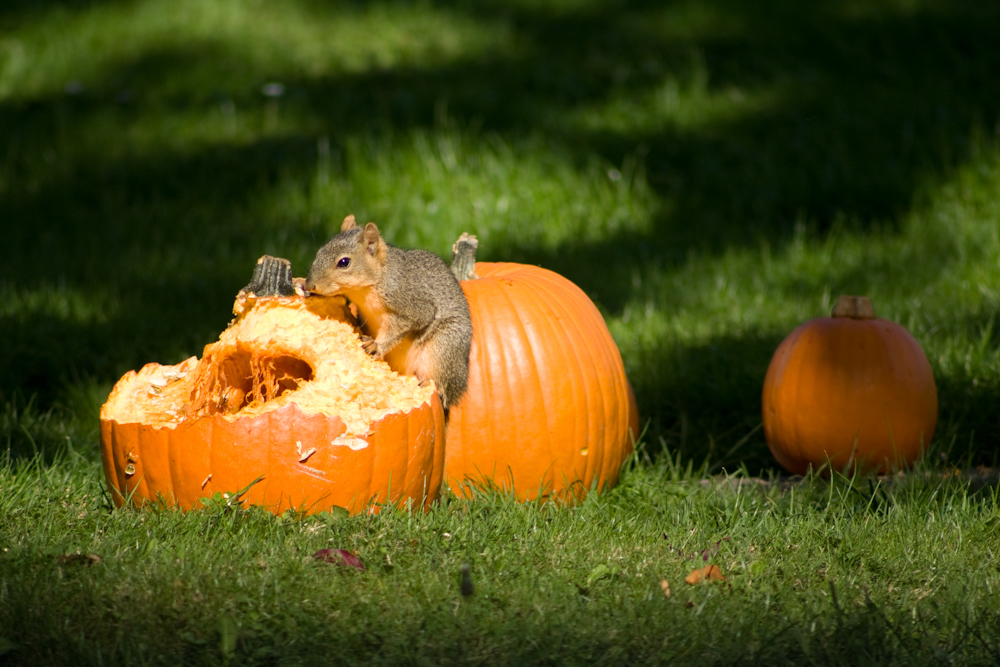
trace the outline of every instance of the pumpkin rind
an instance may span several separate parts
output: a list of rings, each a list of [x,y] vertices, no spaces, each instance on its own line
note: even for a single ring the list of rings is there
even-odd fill
[[[315,513],[338,505],[352,512],[377,510],[379,504],[411,501],[428,504],[438,496],[444,465],[444,415],[434,387],[414,389],[415,395],[427,397],[412,409],[380,410],[363,433],[348,433],[345,421],[325,408],[321,391],[305,412],[295,400],[298,394],[317,396],[317,387],[310,385],[307,393],[293,390],[272,401],[247,407],[234,414],[195,414],[168,422],[165,417],[146,410],[144,423],[119,419],[126,404],[143,401],[142,378],[192,374],[185,385],[175,391],[195,395],[202,389],[201,379],[213,377],[218,351],[208,346],[201,365],[196,367],[194,358],[170,368],[151,363],[138,372],[131,371],[118,382],[100,416],[103,471],[116,506],[161,501],[166,505],[190,509],[217,492],[236,492],[254,483],[241,499],[279,514],[289,508]],[[264,330],[264,342],[240,341],[239,345],[253,345],[255,352],[287,354],[297,334],[294,322],[282,331],[274,331],[277,342]],[[360,352],[373,376],[393,378],[395,374]],[[304,359],[318,346],[316,338],[305,336],[301,342]],[[399,378],[398,382],[417,384],[414,378]],[[312,358],[312,364],[332,362]]]
[[[775,459],[793,474],[804,474],[811,466],[816,470],[827,464],[837,471],[857,465],[864,471],[884,472],[912,464],[930,444],[937,418],[937,395],[931,367],[919,343],[904,327],[884,319],[853,319],[849,317],[822,317],[802,324],[785,339],[774,354],[765,379],[762,402],[764,435]]]
[[[480,278],[461,282],[469,302],[473,323],[473,339],[468,393],[451,409],[448,426],[445,472],[452,491],[464,495],[467,485],[493,485],[514,490],[519,498],[553,497],[582,499],[591,488],[602,489],[616,483],[621,464],[632,449],[630,426],[639,422],[619,352],[597,308],[576,285],[555,273],[538,267],[517,264],[479,262],[474,266]]]

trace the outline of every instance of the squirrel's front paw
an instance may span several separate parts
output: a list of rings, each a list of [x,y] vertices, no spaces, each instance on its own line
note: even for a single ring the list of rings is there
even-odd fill
[[[376,357],[379,357],[379,344],[372,337],[365,335],[361,335],[360,339],[363,349],[369,354]]]

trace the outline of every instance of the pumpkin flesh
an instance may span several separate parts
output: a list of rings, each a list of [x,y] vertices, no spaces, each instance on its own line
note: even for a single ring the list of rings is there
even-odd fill
[[[336,300],[293,296],[237,301],[237,320],[206,350],[200,362],[194,357],[171,367],[150,363],[138,372],[130,371],[118,382],[101,411],[102,455],[105,475],[117,505],[161,500],[166,505],[190,508],[217,491],[232,493],[251,485],[244,499],[278,513],[290,508],[316,512],[337,505],[356,513],[377,503],[411,501],[428,503],[437,496],[443,470],[444,416],[432,382],[421,388],[414,377],[400,376],[365,353],[346,312]]]

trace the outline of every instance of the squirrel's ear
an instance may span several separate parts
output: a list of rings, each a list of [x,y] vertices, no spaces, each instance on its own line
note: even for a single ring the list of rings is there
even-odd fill
[[[353,214],[346,216],[341,226],[341,232],[344,232],[356,227],[356,223],[355,218]]]
[[[375,223],[369,221],[364,228],[363,233],[363,241],[368,254],[372,256],[380,256],[384,245],[377,227]]]

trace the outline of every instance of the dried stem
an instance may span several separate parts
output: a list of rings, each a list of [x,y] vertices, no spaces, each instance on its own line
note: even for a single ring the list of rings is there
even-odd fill
[[[875,312],[870,300],[866,297],[844,295],[840,295],[832,310],[831,316],[835,318],[844,317],[854,319],[876,319]]]
[[[266,255],[259,258],[253,272],[251,282],[239,292],[241,296],[254,296],[258,298],[273,296],[291,296],[296,293],[293,285],[291,265],[289,260]]]
[[[477,238],[473,235],[463,232],[453,246],[453,259],[451,265],[451,270],[459,281],[469,280],[479,278],[475,271],[475,257],[478,244]]]

